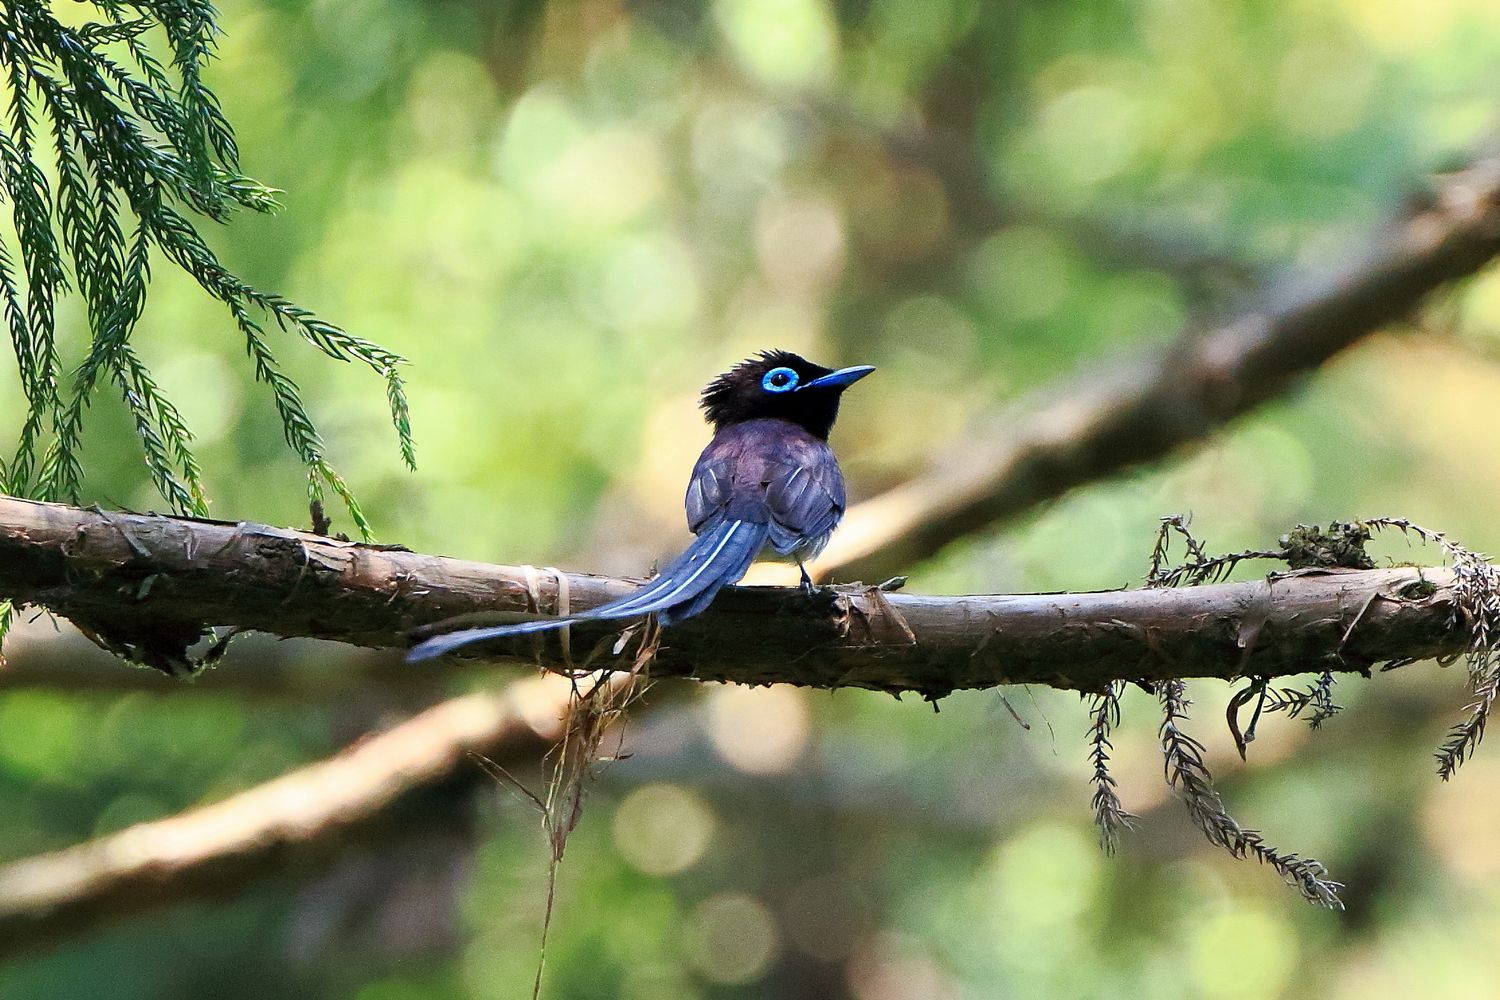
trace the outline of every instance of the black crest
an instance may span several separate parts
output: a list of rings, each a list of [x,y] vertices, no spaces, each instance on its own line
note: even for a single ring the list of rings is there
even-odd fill
[[[833,370],[813,363],[791,352],[775,350],[763,352],[741,363],[710,382],[703,390],[701,404],[708,420],[716,430],[752,419],[777,418],[796,423],[818,437],[826,439],[837,415],[842,386],[803,388],[816,379],[831,374]],[[788,369],[796,375],[793,380],[778,369]],[[781,388],[790,382],[791,388]]]

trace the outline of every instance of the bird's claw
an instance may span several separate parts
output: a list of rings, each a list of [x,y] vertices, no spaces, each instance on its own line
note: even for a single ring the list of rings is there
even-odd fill
[[[816,589],[814,583],[804,567],[799,564],[799,570],[801,575],[800,584],[800,588],[804,597],[809,598],[814,596]]]

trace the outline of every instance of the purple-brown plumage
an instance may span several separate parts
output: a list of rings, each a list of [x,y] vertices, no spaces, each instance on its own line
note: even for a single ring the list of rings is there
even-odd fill
[[[843,477],[829,444],[793,422],[766,416],[726,426],[716,434],[697,461],[684,503],[690,528],[698,535],[722,518],[767,525],[767,543],[781,555],[794,558],[799,562],[810,561],[822,548],[844,512],[845,496]]]
[[[843,477],[827,439],[837,415],[840,398],[846,388],[875,369],[866,366],[831,370],[784,351],[769,351],[744,362],[715,379],[703,391],[702,406],[716,433],[697,461],[685,497],[687,520],[698,539],[648,584],[630,596],[577,615],[447,633],[422,642],[408,653],[408,660],[424,660],[483,640],[540,632],[576,621],[635,617],[655,613],[663,625],[701,613],[721,588],[739,580],[763,548],[803,565],[822,550],[845,510]],[[811,580],[803,568],[803,587],[811,589]]]

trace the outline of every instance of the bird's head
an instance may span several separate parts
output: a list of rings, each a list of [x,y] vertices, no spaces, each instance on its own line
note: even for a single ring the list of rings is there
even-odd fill
[[[713,380],[703,391],[701,405],[716,431],[733,424],[760,418],[779,418],[798,424],[816,436],[826,439],[836,418],[841,395],[846,388],[875,370],[872,366],[857,366],[835,370],[814,364],[795,354],[784,351],[767,351],[743,362]]]

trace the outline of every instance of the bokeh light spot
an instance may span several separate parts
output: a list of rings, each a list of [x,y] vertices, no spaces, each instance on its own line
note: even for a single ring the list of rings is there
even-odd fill
[[[709,734],[718,756],[739,770],[753,774],[769,775],[782,773],[790,769],[805,749],[810,729],[809,713],[802,690],[788,685],[776,685],[765,688],[751,688],[733,685],[714,688],[708,700]]]
[[[1193,924],[1189,934],[1189,976],[1203,997],[1218,1000],[1279,996],[1287,985],[1296,966],[1298,949],[1295,935],[1287,924],[1265,913],[1236,904],[1238,908],[1214,914]]]
[[[887,932],[875,936],[863,944],[848,964],[848,979],[851,993],[858,1000],[956,1000],[958,993],[957,986],[932,957],[922,952],[916,942],[897,934]]]
[[[1090,85],[1077,88],[1052,99],[1040,110],[1038,127],[1042,148],[1049,154],[1056,168],[1079,185],[1094,184],[1122,172],[1130,163],[1138,148],[1140,130],[1134,105],[1120,90],[1104,86]]]
[[[1101,867],[1097,848],[1074,828],[1048,823],[1034,826],[999,847],[993,859],[990,871],[1003,922],[1009,925],[1029,928],[1033,933],[1061,930],[1078,920],[1093,903],[1099,886]]]
[[[1376,64],[1366,53],[1359,53],[1342,46],[1311,43],[1293,47],[1281,61],[1275,108],[1276,120],[1293,133],[1313,139],[1327,139],[1347,133],[1359,124],[1365,113],[1375,84]]]
[[[407,110],[410,130],[424,151],[450,156],[478,149],[490,128],[497,97],[492,80],[480,62],[469,56],[451,52],[441,52],[430,57],[414,71],[410,85]]]
[[[0,704],[0,766],[31,777],[50,777],[67,772],[80,751],[85,717],[82,706],[62,696],[40,692],[16,692],[8,695]]]
[[[715,8],[719,25],[733,53],[746,69],[768,83],[788,87],[807,87],[826,82],[832,77],[838,54],[838,40],[830,6],[821,0],[720,0]]]
[[[616,847],[627,862],[645,874],[657,876],[676,874],[689,868],[700,860],[711,841],[716,824],[712,812],[698,795],[679,786],[667,784],[654,784],[637,789],[628,795],[616,810],[613,827]]]
[[[155,365],[159,376],[158,381],[178,408],[200,447],[220,441],[236,426],[241,416],[243,396],[242,385],[226,359],[216,354],[184,348]]]
[[[772,197],[762,202],[756,220],[755,238],[761,269],[772,284],[795,290],[813,289],[827,284],[837,277],[843,266],[845,239],[843,224],[835,207],[823,199],[808,197]]]
[[[690,257],[680,243],[667,237],[640,237],[626,240],[608,257],[600,294],[608,320],[621,328],[634,329],[647,327],[681,329],[697,317],[701,298],[698,280]]]
[[[978,337],[973,323],[951,300],[933,295],[920,295],[905,300],[891,310],[886,319],[885,335],[905,348],[915,356],[944,359],[947,365],[967,367],[977,355]],[[942,370],[945,366],[912,364],[910,372],[918,377],[945,382],[951,381],[952,373]]]
[[[1074,252],[1053,232],[1039,227],[1019,226],[1003,230],[986,241],[976,253],[971,263],[970,277],[976,289],[1002,317],[1017,321],[1039,320],[1046,317],[1059,307],[1067,294],[1074,270]]]
[[[659,963],[641,963],[637,961],[627,965],[623,971],[618,996],[623,1000],[661,1000],[666,997],[675,1000],[694,1000],[702,994],[699,989],[691,980],[689,971]]]
[[[706,104],[695,118],[692,137],[692,158],[698,181],[705,189],[705,208],[724,212],[735,203],[734,195],[766,186],[787,161],[792,143],[786,120],[772,108],[760,103],[748,101],[715,100]]]
[[[726,892],[711,897],[695,908],[687,923],[684,936],[690,962],[707,978],[714,982],[727,985],[740,985],[755,981],[764,975],[779,951],[779,935],[771,913],[763,903],[747,894]]]

